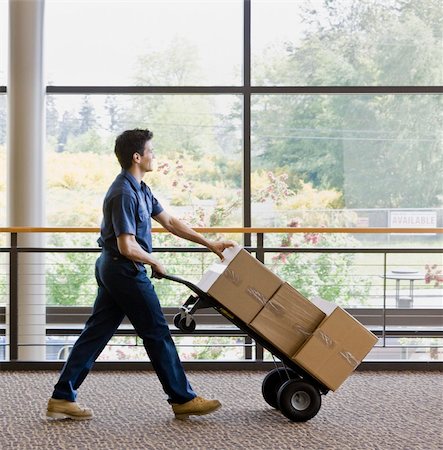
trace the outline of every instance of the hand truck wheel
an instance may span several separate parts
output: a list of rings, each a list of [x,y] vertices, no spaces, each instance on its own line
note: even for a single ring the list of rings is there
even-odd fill
[[[278,408],[277,394],[281,386],[287,381],[291,379],[298,379],[298,376],[292,369],[280,367],[272,370],[266,375],[262,383],[262,394],[264,399],[270,406],[274,408]]]
[[[293,422],[304,422],[314,417],[318,412],[321,406],[321,395],[318,389],[311,384],[305,381],[295,380],[289,380],[281,386],[277,394],[277,399],[279,408],[283,415]]]
[[[179,329],[180,329],[179,323],[181,318],[182,318],[182,317],[181,313],[178,313],[174,315],[173,322],[175,327]]]
[[[178,322],[178,328],[182,331],[187,332],[191,332],[195,331],[196,326],[196,322],[192,317],[189,321],[186,315],[183,318],[182,316]]]

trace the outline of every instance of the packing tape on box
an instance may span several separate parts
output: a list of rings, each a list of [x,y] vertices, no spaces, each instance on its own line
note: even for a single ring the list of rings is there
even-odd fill
[[[290,309],[284,306],[277,300],[272,299],[265,305],[274,311],[275,315],[282,317],[287,316],[295,317],[302,322],[307,323],[305,322],[311,323],[316,320],[315,316],[306,311],[304,308],[294,303]],[[312,335],[312,326],[308,328],[304,327],[300,321],[291,325],[291,329],[297,331],[307,337]]]
[[[239,286],[242,282],[241,277],[233,270],[229,268],[226,268],[223,273],[223,276],[229,281],[236,286]],[[267,304],[268,298],[255,288],[250,286],[246,289],[246,293],[253,298],[258,301],[263,305]]]
[[[277,303],[274,302],[272,298],[267,304],[268,307],[273,309],[273,311],[276,315],[283,316],[285,315],[286,310],[281,304]]]
[[[242,280],[241,279],[239,275],[236,272],[229,268],[226,268],[223,273],[224,277],[226,278],[236,286],[240,285]]]
[[[313,335],[317,336],[329,349],[339,345],[339,343],[335,341],[329,336],[321,330],[318,329],[314,331]],[[351,352],[342,350],[339,353],[344,359],[352,368],[353,371],[361,362],[356,358],[354,356]]]
[[[354,369],[359,365],[360,361],[359,361],[349,352],[342,351],[340,354],[352,367]]]
[[[314,335],[318,337],[325,345],[327,347],[330,349],[334,347],[335,345],[335,341],[329,336],[321,330],[320,329],[316,329],[313,334]]]
[[[276,299],[273,298],[266,303],[272,308],[277,315],[285,316],[284,315],[295,316],[303,320],[307,320],[312,321],[316,319],[316,317],[308,312],[301,306],[293,303],[290,309],[284,306]]]
[[[312,333],[300,324],[296,323],[298,324],[294,324],[291,328],[303,335],[308,337],[312,335]]]
[[[282,305],[277,301],[272,299],[266,303],[266,307],[271,308],[276,315],[282,317],[286,315],[289,310]],[[307,337],[311,336],[312,334],[311,330],[307,328],[300,323],[295,323],[290,326],[291,330],[292,329]],[[293,308],[291,310],[292,313],[294,313],[294,309],[299,310],[297,316],[303,321],[309,320],[313,316],[307,312],[300,307]]]
[[[268,299],[266,296],[259,291],[253,287],[249,286],[246,290],[246,293],[253,298],[257,300],[263,305],[264,305],[267,303]]]

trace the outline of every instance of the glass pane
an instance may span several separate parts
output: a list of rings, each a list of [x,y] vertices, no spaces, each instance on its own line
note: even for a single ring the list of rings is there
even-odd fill
[[[67,1],[47,0],[46,5],[46,59],[48,84],[67,85],[239,85],[241,81],[243,33],[243,2],[239,0],[202,2],[198,1],[134,1],[125,0],[115,1],[99,0]]]
[[[213,253],[177,252],[170,252],[166,251],[156,253],[158,258],[162,261],[162,263],[167,269],[168,274],[172,274],[195,284],[199,282],[205,272],[213,263],[217,261],[217,257]],[[177,313],[179,307],[188,299],[191,292],[188,287],[178,283],[167,280],[158,280],[155,287],[157,294],[163,307],[177,307]],[[159,247],[164,247],[168,244],[163,241],[164,236],[158,234],[156,245]],[[177,240],[168,245],[172,246],[177,246]],[[180,245],[189,246],[188,243]]]
[[[403,253],[401,254],[391,254],[387,257],[386,280],[386,306],[389,308],[417,308],[421,309],[430,308],[443,308],[443,277],[442,273],[443,265],[443,253],[430,253],[426,254],[414,253]]]
[[[266,254],[265,264],[275,273],[303,294],[308,299],[320,298],[337,304],[344,308],[368,308],[375,307],[379,308],[383,306],[383,294],[378,286],[382,283],[380,276],[383,272],[382,255],[373,255],[354,253],[321,253],[321,251],[313,253],[305,253],[297,251],[297,247],[310,247],[309,239],[310,234],[292,235],[290,246],[294,247],[294,252]],[[337,237],[333,235],[327,235],[320,237],[322,247],[333,246]],[[282,235],[280,235],[280,241],[275,243],[281,245]],[[288,240],[288,236],[284,234],[283,239]]]
[[[424,0],[419,2],[394,0],[390,1],[378,0],[302,0],[254,0],[251,7],[252,21],[252,82],[256,85],[286,85],[337,86],[356,85],[394,86],[413,85],[441,85],[443,78],[441,62],[443,58],[442,17],[441,3],[431,0]]]
[[[0,226],[6,226],[6,182],[7,178],[6,155],[6,121],[7,117],[6,106],[6,95],[0,95]]]
[[[173,339],[176,345],[181,361],[212,360],[227,361],[225,360],[235,361],[244,359],[244,337],[226,337],[190,336],[186,337],[174,336]],[[106,347],[97,361],[150,361],[148,357],[141,341],[131,336],[115,336]],[[48,349],[52,347],[51,352],[51,356],[47,359],[66,359],[67,354],[74,341],[70,338],[58,336],[53,336],[51,344],[48,344]]]
[[[46,306],[93,306],[97,292],[97,284],[94,274],[95,263],[98,253],[71,253],[47,253],[45,256],[45,270]],[[47,240],[54,241],[53,235],[49,235]],[[65,242],[59,238],[57,243],[64,244]]]
[[[245,338],[243,337],[194,336],[176,337],[174,338],[181,361],[211,360],[226,361],[239,361],[245,359]]]
[[[47,221],[49,226],[100,226],[103,197],[120,169],[114,154],[114,143],[116,136],[124,130],[138,127],[151,129],[154,133],[156,168],[145,179],[166,210],[195,226],[241,226],[242,197],[241,193],[242,147],[240,109],[240,96],[208,95],[87,96],[48,95],[47,100],[47,137],[46,141],[47,183]]]
[[[7,72],[8,70],[8,31],[8,0],[0,0],[0,86],[5,86],[8,74]]]
[[[293,248],[291,252],[272,253],[266,254],[266,264],[271,270],[293,286],[309,299],[318,297],[336,303],[345,308],[370,308],[411,309],[443,308],[443,257],[441,253],[388,253],[386,268],[386,288],[385,281],[384,254],[378,253],[322,252],[322,248],[337,248],[344,244],[354,243],[363,246],[358,237],[346,236],[335,234],[325,234],[302,233],[289,235],[267,235],[266,246]],[[314,249],[318,247],[318,252],[302,252],[300,248]],[[383,324],[380,316],[379,327]]]
[[[376,346],[369,352],[365,359],[367,361],[381,360],[404,361],[443,361],[443,339],[438,337],[414,338],[416,337],[400,337],[396,338],[386,338],[386,347]]]
[[[253,97],[252,112],[252,208],[253,226],[312,226],[417,227],[433,228],[443,226],[443,149],[441,139],[441,97],[436,95],[266,95]],[[402,243],[407,246],[411,243],[411,235],[391,235],[384,238],[391,243]],[[433,234],[415,238],[431,245],[441,245],[441,237]]]

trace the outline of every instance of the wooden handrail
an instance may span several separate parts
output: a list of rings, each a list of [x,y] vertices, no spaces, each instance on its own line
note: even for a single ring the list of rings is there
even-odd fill
[[[204,227],[193,227],[194,230],[201,233],[222,233],[226,234],[231,233],[239,234],[248,233],[264,233],[268,234],[297,233],[309,233],[332,234],[338,233],[355,234],[389,234],[393,233],[408,234],[443,234],[443,228],[399,228],[377,227],[371,228],[353,227],[339,227],[335,228],[319,227],[280,227],[276,228],[262,227],[253,227],[249,228],[241,227],[214,227],[210,228]],[[0,227],[0,233],[97,233],[101,230],[97,227]],[[152,228],[153,233],[161,233],[168,232],[164,228]]]

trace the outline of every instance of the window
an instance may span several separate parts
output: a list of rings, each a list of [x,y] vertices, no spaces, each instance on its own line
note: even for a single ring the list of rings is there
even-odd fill
[[[113,152],[116,135],[135,126],[153,129],[157,168],[145,179],[166,209],[194,226],[287,226],[366,227],[443,226],[443,161],[441,135],[442,33],[440,25],[441,14],[435,1],[391,0],[216,1],[49,0],[45,1],[46,134],[46,208],[48,226],[99,226],[104,194],[120,169]],[[265,233],[263,252],[261,236],[253,234],[251,246],[259,248],[255,255],[309,298],[318,296],[358,311],[372,307],[379,318],[377,331],[392,319],[424,337],[437,315],[417,323],[415,314],[402,316],[403,306],[420,310],[441,308],[441,257],[442,235],[374,235],[306,233],[286,235]],[[46,252],[38,278],[23,286],[46,297],[48,331],[40,320],[41,343],[47,330],[48,359],[63,358],[69,350],[72,338],[60,339],[58,306],[91,306],[95,297],[94,262],[97,252]],[[153,241],[169,271],[196,283],[215,256],[210,253],[170,251],[169,247],[192,245],[158,232]],[[7,0],[0,0],[0,221],[5,220],[6,66]],[[182,357],[242,358],[237,343],[247,342],[242,338],[180,339]],[[51,234],[46,241],[49,247],[95,247],[96,234]],[[161,280],[157,291],[164,307],[177,308],[189,295],[188,288]],[[134,336],[121,336],[113,342],[119,345],[102,357],[138,358],[139,348],[121,352]],[[7,272],[0,274],[0,307],[9,302]],[[414,279],[414,296],[402,285],[397,288],[398,273],[401,281]],[[0,309],[0,360],[5,336]],[[402,339],[395,334],[395,344],[409,346]],[[242,27],[251,28],[251,43]],[[221,346],[232,345],[229,351],[221,354]],[[205,346],[217,343],[208,353]],[[198,353],[190,344],[202,346]],[[422,341],[427,348],[435,342]],[[224,236],[240,240],[240,235]],[[7,268],[7,258],[0,261]]]
[[[441,65],[443,55],[441,17],[441,3],[428,1],[419,2],[392,0],[376,0],[360,1],[338,0],[333,2],[325,0],[288,1],[254,0],[251,7],[252,21],[252,79],[254,85],[325,86],[404,86],[441,85],[443,80]]]
[[[442,219],[441,199],[443,195],[443,157],[441,135],[441,120],[436,111],[441,110],[441,97],[436,95],[270,95],[254,96],[252,104],[252,213],[254,226],[287,226],[296,219],[304,226],[358,226],[381,227],[391,226],[390,213],[399,210],[431,213],[433,220],[426,226],[436,226]]]
[[[123,130],[138,127],[153,129],[156,161],[156,172],[147,175],[146,180],[165,208],[195,226],[240,226],[242,206],[241,183],[242,158],[241,119],[231,113],[240,102],[240,97],[231,95],[180,95],[102,96],[98,95],[80,96],[47,95],[47,144],[48,224],[55,226],[98,226],[101,220],[102,201],[107,189],[121,169],[114,155],[114,138]]]
[[[61,85],[127,85],[161,86],[204,85],[239,85],[241,81],[242,59],[242,16],[243,2],[238,0],[201,2],[154,1],[148,0],[143,2],[130,0],[120,1],[60,1],[48,0],[46,7],[46,51],[48,84]]]

